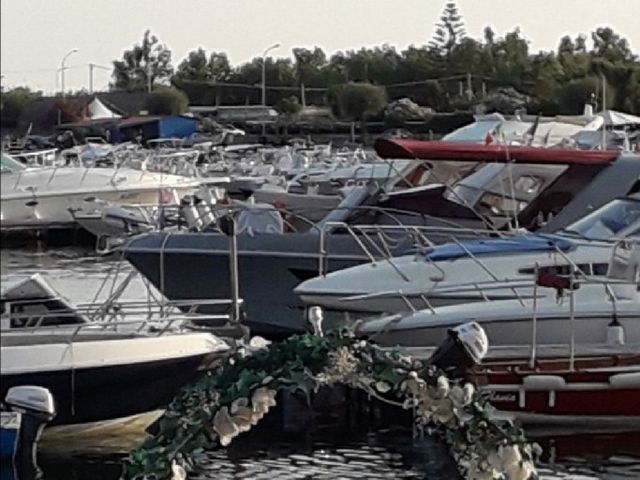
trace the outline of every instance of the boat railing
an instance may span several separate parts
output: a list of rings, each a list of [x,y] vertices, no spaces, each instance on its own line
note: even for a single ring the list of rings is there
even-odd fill
[[[147,301],[123,301],[111,302],[106,308],[105,303],[86,303],[67,308],[52,309],[46,312],[15,312],[2,314],[3,319],[10,325],[20,324],[20,327],[12,327],[7,331],[39,333],[43,330],[48,331],[69,330],[73,332],[72,338],[82,332],[95,329],[102,330],[109,329],[126,333],[145,331],[162,334],[174,327],[183,327],[185,323],[196,321],[200,323],[207,322],[229,323],[231,316],[228,312],[232,307],[231,300],[225,299],[214,300],[186,299],[177,301],[164,300],[160,303],[153,304]],[[30,304],[34,301],[10,301],[10,307]],[[205,308],[220,310],[222,313],[208,313],[199,311]],[[74,323],[74,319],[85,319]],[[55,324],[50,324],[55,319]],[[133,329],[128,327],[138,327]]]
[[[55,148],[35,151],[21,151],[12,154],[17,158],[23,160],[26,165],[30,167],[44,167],[53,166],[56,164],[57,154],[57,149]]]
[[[389,244],[393,239],[390,234],[395,233],[400,233],[413,242],[418,249],[431,248],[437,243],[432,239],[437,236],[440,244],[441,240],[458,242],[457,237],[467,237],[471,238],[496,236],[494,231],[474,228],[438,226],[406,225],[402,224],[394,225],[350,225],[344,222],[327,222],[321,225],[320,234],[318,276],[326,276],[328,269],[329,248],[331,235],[338,231],[345,232],[352,237],[363,253],[372,264],[381,261],[389,263],[396,273],[404,280],[408,282],[409,280],[393,261],[393,246]],[[425,254],[424,259],[433,265],[441,274],[440,280],[444,279],[446,272]],[[489,271],[487,266],[483,264],[483,268]],[[491,273],[494,280],[498,277]],[[476,256],[476,261],[482,263]],[[371,237],[375,235],[375,240]]]

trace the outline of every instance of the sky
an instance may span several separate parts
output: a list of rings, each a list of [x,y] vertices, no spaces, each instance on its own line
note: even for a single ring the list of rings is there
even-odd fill
[[[206,49],[226,52],[232,64],[236,65],[261,55],[265,48],[275,43],[281,46],[270,54],[277,57],[291,57],[291,48],[319,46],[329,55],[335,52],[387,43],[401,49],[411,45],[425,45],[433,34],[434,26],[443,8],[445,0],[106,0],[0,0],[0,67],[4,88],[25,84],[48,93],[60,89],[59,66],[66,53],[77,48],[66,60],[65,84],[67,89],[89,88],[89,62],[102,66],[94,68],[94,90],[106,89],[110,78],[112,61],[121,57],[123,51],[140,41],[145,30],[149,27],[172,51],[173,66],[177,66],[189,51],[200,46]],[[640,48],[640,0],[457,0],[469,37],[481,39],[484,28],[489,25],[501,36],[518,26],[534,51],[555,49],[563,35],[588,34],[599,26],[609,26],[628,40],[636,53]]]

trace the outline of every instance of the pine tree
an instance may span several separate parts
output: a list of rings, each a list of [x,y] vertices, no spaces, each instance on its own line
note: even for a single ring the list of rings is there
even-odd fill
[[[466,34],[462,17],[455,2],[451,1],[446,3],[439,22],[435,26],[435,32],[433,38],[429,43],[429,47],[445,57],[449,57],[454,47],[464,38]]]

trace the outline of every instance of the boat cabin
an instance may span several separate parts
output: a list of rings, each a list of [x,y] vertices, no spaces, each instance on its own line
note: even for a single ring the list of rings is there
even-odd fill
[[[28,278],[6,283],[0,296],[0,330],[31,327],[45,327],[82,325],[88,323],[88,319],[78,313],[74,306],[51,287],[47,281],[38,273]]]

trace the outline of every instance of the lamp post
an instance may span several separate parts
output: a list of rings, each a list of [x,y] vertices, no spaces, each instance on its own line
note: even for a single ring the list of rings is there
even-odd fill
[[[66,55],[62,58],[60,70],[61,70],[61,78],[62,96],[64,99],[65,95],[65,62],[68,57],[74,53],[78,52],[78,48],[74,48],[65,54]]]
[[[277,43],[270,46],[263,52],[262,57],[262,105],[265,106],[266,104],[266,69],[265,62],[266,56],[270,51],[280,47],[280,43]]]

